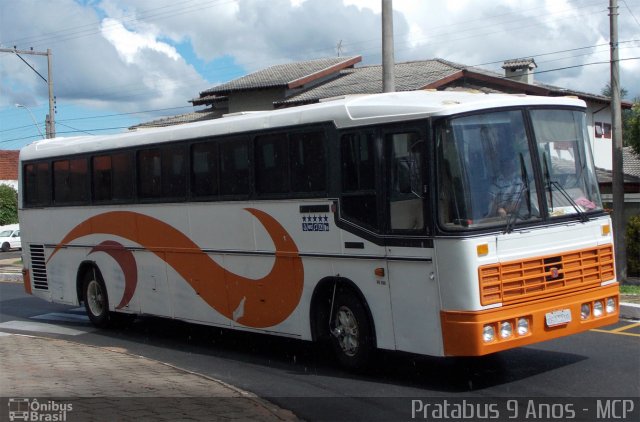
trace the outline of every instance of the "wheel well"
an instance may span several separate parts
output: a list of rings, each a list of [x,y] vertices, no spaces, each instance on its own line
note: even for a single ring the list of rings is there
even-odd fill
[[[94,269],[99,271],[94,261],[86,261],[81,263],[78,269],[76,277],[76,288],[78,303],[83,303],[83,285],[84,275],[89,271]]]
[[[351,280],[341,277],[326,277],[318,282],[314,290],[311,301],[310,310],[310,318],[312,341],[322,341],[327,339],[328,335],[328,330],[322,330],[322,324],[328,323],[331,304],[333,297],[334,287],[347,290],[352,294],[359,299],[365,309],[372,330],[373,344],[377,344],[375,325],[369,305],[361,291]]]

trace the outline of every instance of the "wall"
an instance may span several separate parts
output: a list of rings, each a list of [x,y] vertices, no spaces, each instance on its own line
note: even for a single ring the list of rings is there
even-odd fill
[[[607,125],[611,125],[611,111],[609,106],[601,103],[587,103],[587,122],[589,130],[591,147],[594,157],[596,167],[608,170],[612,170],[612,140],[609,134],[599,132],[600,138],[596,134],[596,123],[603,123]]]
[[[245,92],[231,93],[228,97],[229,113],[233,113],[245,111],[272,110],[274,109],[273,102],[283,100],[285,93],[283,88],[272,88],[274,89],[253,90]]]

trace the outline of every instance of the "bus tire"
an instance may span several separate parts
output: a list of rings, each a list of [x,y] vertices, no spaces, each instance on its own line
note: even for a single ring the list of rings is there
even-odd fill
[[[100,272],[95,268],[91,268],[85,272],[83,279],[83,289],[82,287],[84,305],[89,318],[93,325],[99,328],[107,328],[110,324],[110,317],[108,296],[106,288]]]
[[[1,248],[2,252],[8,252],[10,249],[10,244],[8,242],[4,242]]]
[[[346,289],[339,287],[334,301],[330,327],[330,336],[333,349],[337,359],[342,366],[351,370],[360,370],[366,368],[372,356],[374,346],[372,328],[365,308],[360,299]]]

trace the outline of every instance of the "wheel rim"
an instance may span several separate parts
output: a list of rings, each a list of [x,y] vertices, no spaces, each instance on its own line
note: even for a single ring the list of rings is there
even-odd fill
[[[104,301],[103,292],[101,287],[99,283],[95,280],[91,280],[88,285],[87,290],[87,303],[91,312],[95,316],[100,316],[104,311]]]
[[[345,306],[341,306],[337,311],[335,322],[335,329],[334,331],[339,345],[341,349],[346,355],[351,357],[355,356],[358,350],[359,342],[359,332],[357,319],[349,308]]]

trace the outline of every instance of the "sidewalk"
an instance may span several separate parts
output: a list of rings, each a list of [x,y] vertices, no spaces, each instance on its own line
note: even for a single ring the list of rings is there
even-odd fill
[[[82,420],[108,421],[117,420],[153,421],[210,420],[237,420],[292,421],[297,420],[293,413],[282,409],[254,395],[214,379],[119,350],[84,345],[64,340],[0,333],[0,397],[17,400],[29,400],[30,411],[37,410],[42,415],[53,415],[65,411],[65,421]],[[8,416],[12,405],[7,399],[0,402],[0,421]]]

